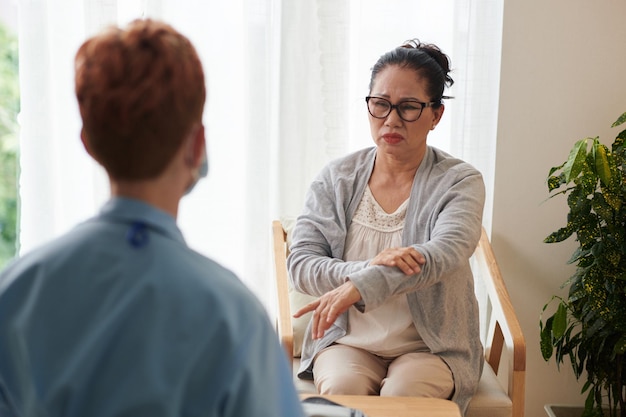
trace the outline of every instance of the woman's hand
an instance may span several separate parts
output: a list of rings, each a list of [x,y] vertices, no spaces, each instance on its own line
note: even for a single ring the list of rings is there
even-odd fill
[[[312,324],[312,339],[320,339],[324,334],[341,314],[345,312],[350,306],[361,300],[361,295],[352,282],[348,280],[343,284],[333,290],[326,293],[316,300],[303,307],[293,315],[296,318],[300,317],[308,312],[313,311]]]
[[[398,267],[401,271],[407,275],[411,275],[419,273],[421,271],[421,267],[425,262],[424,256],[412,247],[401,247],[399,248],[389,248],[384,250],[374,257],[370,263],[370,265],[380,265]]]

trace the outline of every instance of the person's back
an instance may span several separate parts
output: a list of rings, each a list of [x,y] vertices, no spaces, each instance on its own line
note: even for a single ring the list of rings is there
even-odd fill
[[[282,350],[276,344],[263,308],[232,273],[187,248],[172,219],[153,208],[133,200],[116,199],[108,204],[101,215],[79,226],[61,239],[25,257],[2,274],[4,288],[0,294],[0,372],[11,408],[22,410],[15,415],[75,416],[177,416],[181,415],[236,416],[257,415],[261,406],[274,409],[264,415],[281,415],[280,406],[294,402],[295,394],[290,388]],[[133,233],[141,233],[140,244],[133,241]],[[276,374],[286,378],[276,388]]]
[[[161,165],[150,156],[146,156],[145,170],[127,167],[122,156],[107,152],[109,134],[100,143],[94,137],[99,130],[89,121],[90,107],[80,100],[97,101],[98,95],[79,83],[90,77],[97,66],[91,54],[99,51],[90,44],[78,54],[77,62],[88,69],[77,69],[77,93],[85,126],[83,140],[88,150],[108,171],[114,197],[103,207],[100,213],[60,238],[12,263],[0,275],[0,416],[57,416],[70,417],[153,416],[299,416],[303,413],[284,354],[262,305],[233,273],[188,248],[176,224],[178,200],[194,183],[204,155],[204,135],[197,122],[204,102],[204,85],[194,108],[192,99],[184,98],[192,116],[178,145],[170,145],[172,157],[162,154]],[[168,48],[195,71],[196,84],[204,81],[194,49],[173,28],[157,22],[139,21],[130,25],[128,31],[113,34],[124,44],[148,49]],[[188,75],[187,90],[199,89]],[[155,113],[152,104],[143,113]]]

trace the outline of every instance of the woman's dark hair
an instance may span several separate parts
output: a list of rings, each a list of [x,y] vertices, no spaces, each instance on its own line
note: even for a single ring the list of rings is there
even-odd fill
[[[427,84],[427,93],[430,97],[430,101],[441,103],[442,98],[451,98],[443,95],[444,88],[452,86],[455,81],[449,76],[450,68],[450,62],[449,57],[440,50],[440,48],[432,44],[423,44],[418,39],[413,39],[381,56],[372,69],[369,87],[370,94],[377,75],[388,66],[397,66],[414,70],[419,76],[426,80]]]

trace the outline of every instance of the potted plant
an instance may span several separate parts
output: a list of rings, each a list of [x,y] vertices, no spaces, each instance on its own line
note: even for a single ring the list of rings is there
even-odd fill
[[[595,138],[588,138],[577,141],[563,164],[551,169],[548,176],[549,198],[562,195],[566,197],[569,208],[566,225],[548,236],[543,242],[550,243],[561,242],[574,235],[578,244],[568,263],[576,264],[576,271],[561,287],[569,287],[567,299],[555,295],[543,308],[540,321],[541,349],[543,357],[547,362],[553,355],[558,367],[568,356],[577,380],[586,372],[586,380],[581,393],[587,393],[582,417],[606,416],[608,405],[608,415],[626,417],[625,391],[626,378],[626,128],[618,134],[610,149]],[[616,127],[626,122],[626,112],[611,126]],[[551,315],[547,311],[547,306],[552,306]]]

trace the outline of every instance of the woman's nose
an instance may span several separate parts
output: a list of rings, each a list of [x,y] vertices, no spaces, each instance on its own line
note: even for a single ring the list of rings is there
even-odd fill
[[[387,116],[384,124],[388,126],[397,126],[401,124],[402,120],[399,115],[397,107],[393,107],[391,111]]]

